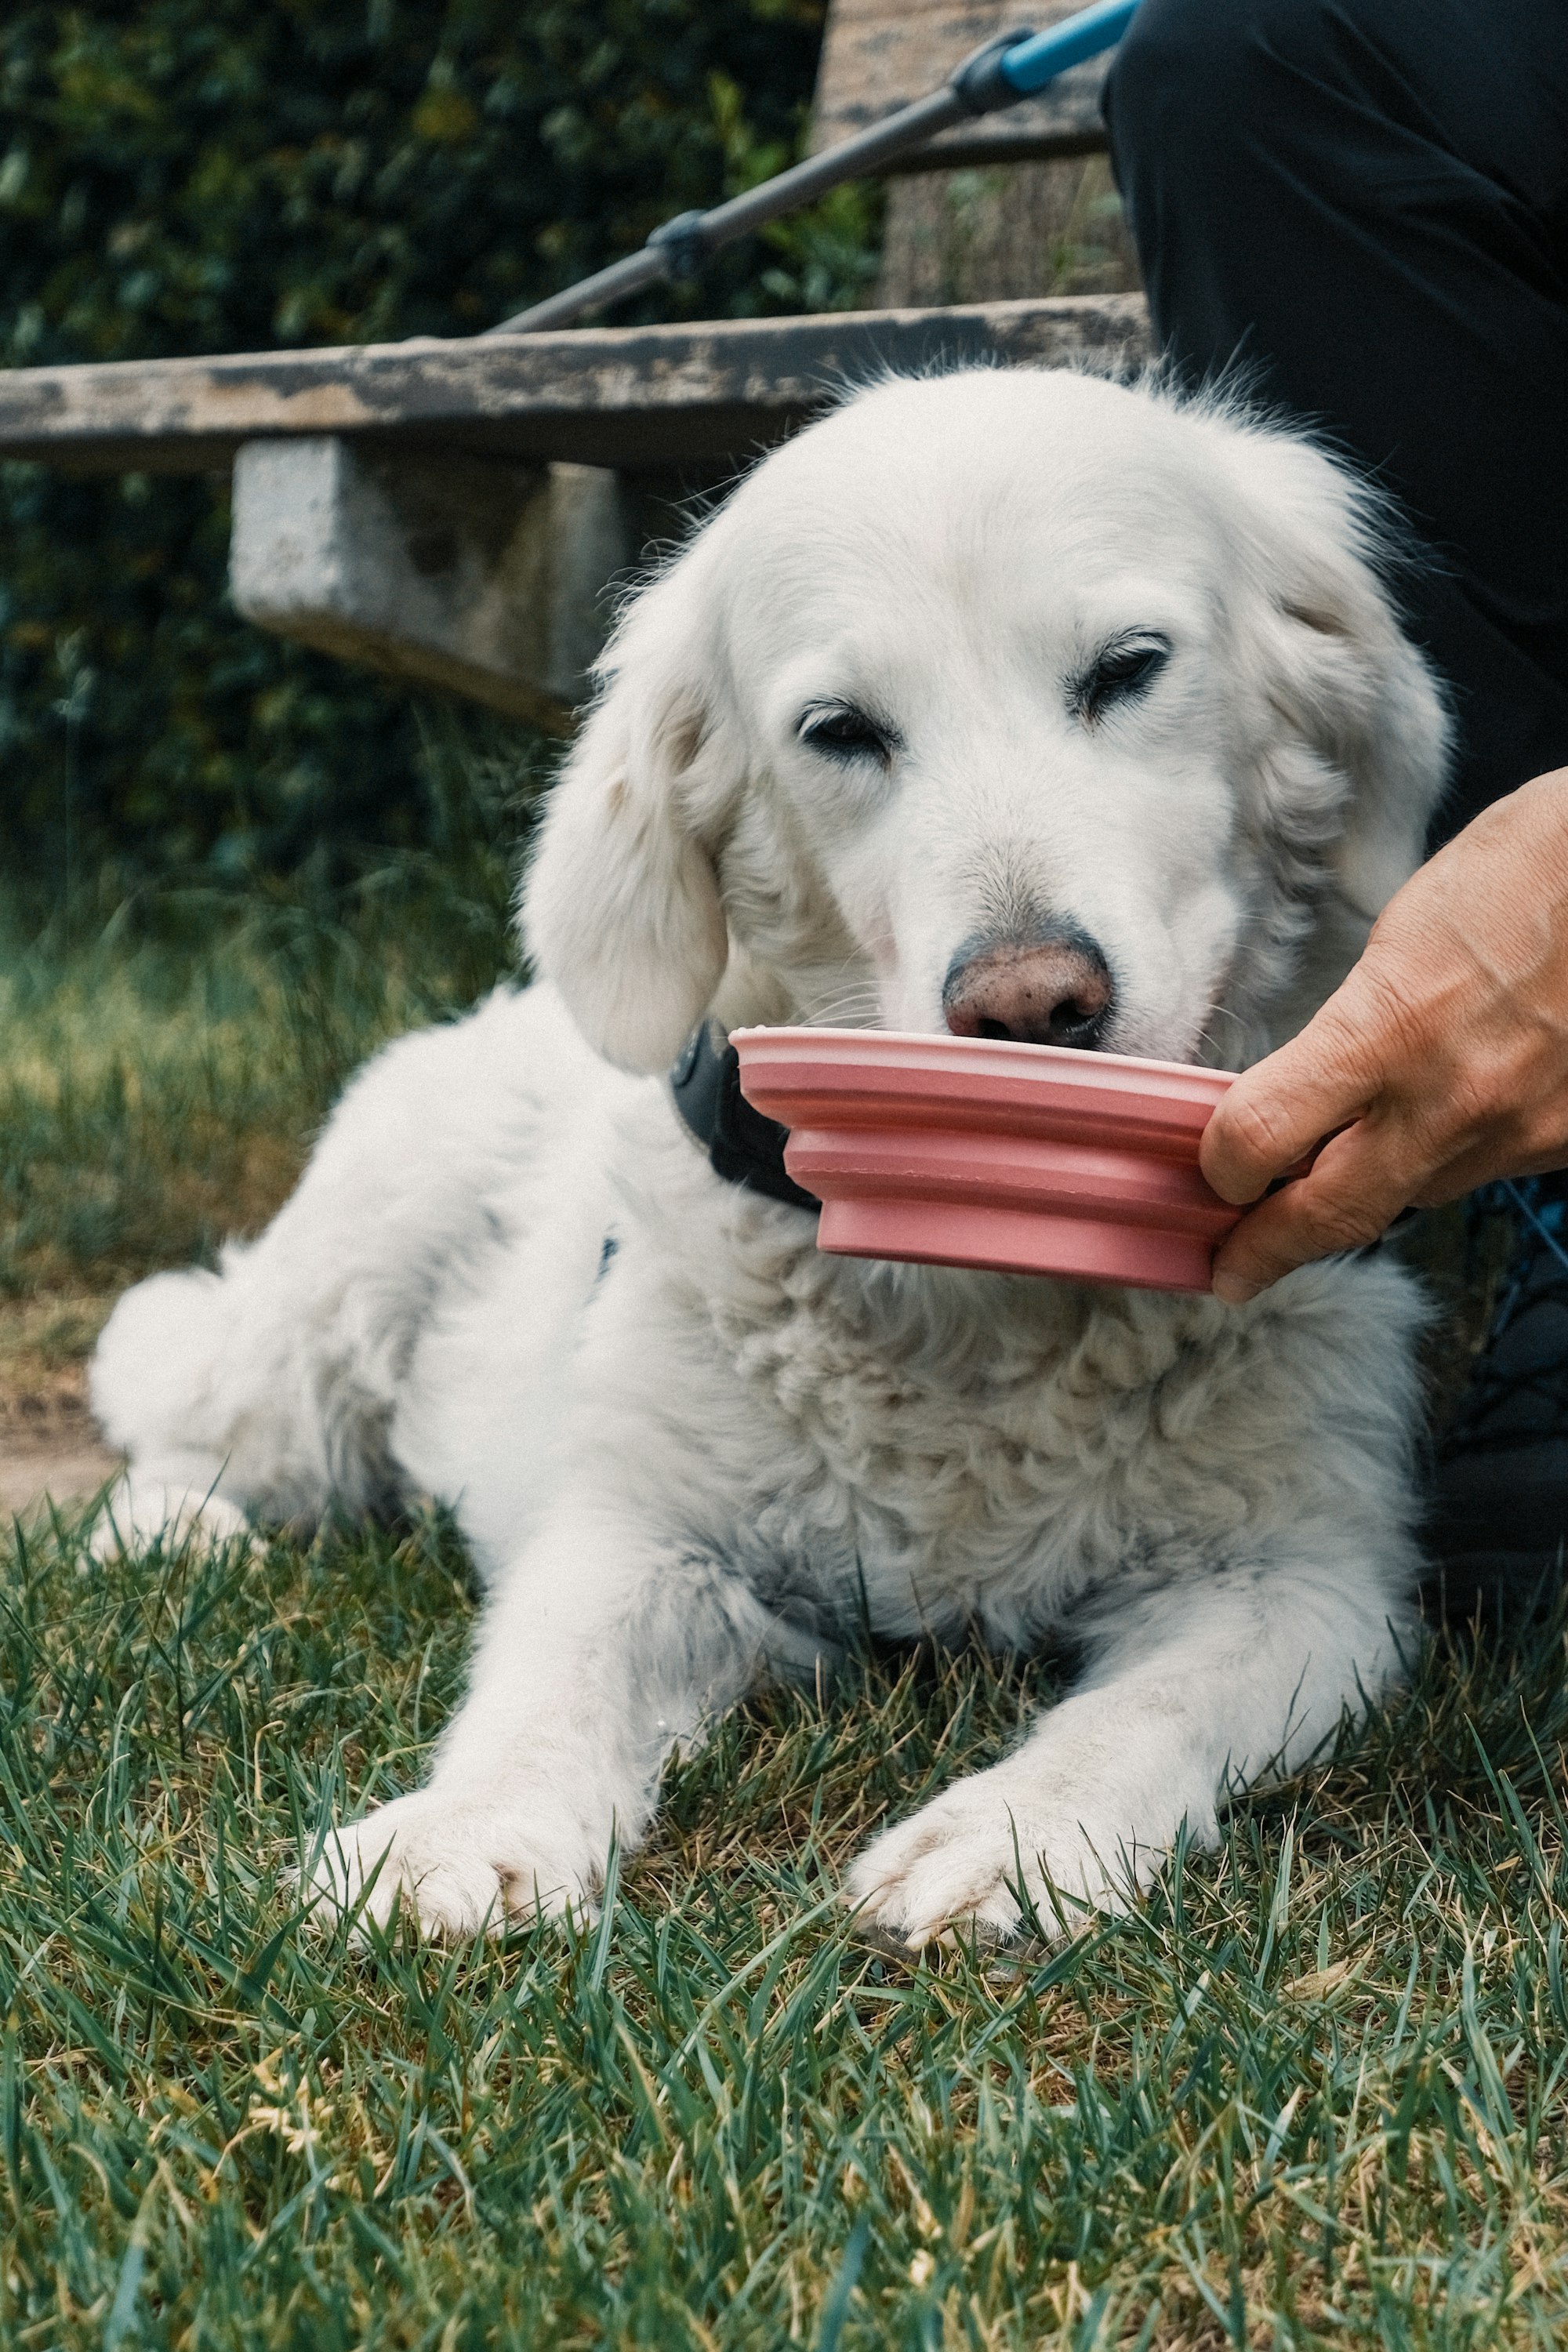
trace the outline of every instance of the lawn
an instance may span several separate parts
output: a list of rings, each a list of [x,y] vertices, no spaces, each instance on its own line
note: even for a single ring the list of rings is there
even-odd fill
[[[1237,1803],[1217,1853],[1178,1853],[1136,1913],[1049,1948],[894,1957],[860,1940],[833,1898],[843,1864],[874,1823],[1002,1751],[1053,1684],[1051,1664],[868,1653],[827,1688],[762,1697],[672,1774],[656,1842],[619,1870],[598,1923],[475,1949],[356,1948],[302,1917],[295,1880],[334,1814],[408,1785],[457,1694],[474,1600],[459,1545],[437,1516],[216,1558],[170,1550],[94,1568],[68,1514],[15,1533],[0,1610],[0,2342],[40,2347],[739,2346],[1555,2345],[1568,2326],[1565,1610],[1435,1634],[1401,1695],[1317,1771]],[[348,893],[289,894],[9,950],[0,967],[5,1027],[2,1376],[68,1384],[115,1287],[266,1215],[342,1073],[376,1038],[465,1001],[501,963],[503,884],[438,894],[401,869]]]

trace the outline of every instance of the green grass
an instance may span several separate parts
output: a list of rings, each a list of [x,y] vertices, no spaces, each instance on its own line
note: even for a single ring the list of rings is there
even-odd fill
[[[0,2344],[45,2347],[704,2347],[1479,2346],[1558,2343],[1568,2327],[1566,1609],[1434,1638],[1400,1696],[1319,1771],[1238,1803],[1217,1854],[1179,1854],[1136,1912],[1049,1949],[941,1951],[918,1965],[865,1944],[834,1901],[844,1862],[878,1822],[1005,1749],[1052,1669],[878,1652],[819,1692],[762,1697],[673,1774],[653,1844],[619,1869],[599,1923],[471,1949],[356,1948],[302,1916],[296,1878],[333,1816],[410,1784],[458,1692],[473,1604],[459,1546],[437,1517],[215,1559],[161,1550],[105,1570],[88,1565],[73,1520],[14,1536],[0,1611]],[[205,948],[147,926],[63,950],[15,950],[0,970],[9,1038],[4,1175],[11,1310],[79,1353],[90,1300],[271,1204],[341,1072],[378,1035],[461,1000],[496,967],[502,890],[420,897],[409,879],[327,903],[279,900],[230,913]]]
[[[464,1007],[509,964],[504,872],[470,875],[471,890],[431,890],[418,864],[404,860],[351,888],[167,899],[142,916],[97,925],[68,952],[55,933],[29,945],[0,934],[0,1297],[18,1298],[66,1285],[121,1283],[162,1265],[206,1255],[230,1232],[253,1230],[288,1192],[313,1132],[346,1076],[381,1042],[415,1024]]]
[[[431,1521],[392,1535],[340,1531],[254,1564],[170,1555],[88,1572],[68,1527],[18,1548],[5,1599],[0,2146],[5,2341],[55,2345],[948,2345],[1553,2342],[1563,2326],[1566,1828],[1556,1791],[1568,1722],[1560,1616],[1525,1636],[1436,1645],[1414,1685],[1323,1773],[1240,1804],[1218,1855],[1180,1856],[1139,1913],[1048,1953],[947,1952],[917,1966],[861,1945],[832,1900],[839,1867],[872,1822],[1004,1748],[1045,1678],[963,1658],[868,1658],[822,1695],[773,1695],[737,1715],[674,1778],[654,1845],[625,1865],[599,1925],[489,1948],[357,1950],[307,1926],[292,1882],[336,1811],[406,1784],[457,1692],[470,1604],[458,1550]]]

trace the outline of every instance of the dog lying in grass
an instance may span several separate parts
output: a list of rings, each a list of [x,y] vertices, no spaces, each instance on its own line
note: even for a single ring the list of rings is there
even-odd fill
[[[805,1672],[863,1612],[877,1634],[1076,1643],[1082,1672],[1016,1749],[887,1827],[853,1866],[846,1894],[879,1930],[909,1942],[1126,1900],[1178,1833],[1211,1839],[1226,1788],[1306,1757],[1395,1673],[1413,1601],[1414,1285],[1378,1254],[1308,1267],[1240,1311],[1183,1297],[820,1256],[809,1212],[721,1178],[678,1116],[665,1075],[697,1025],[788,1022],[1005,1034],[1236,1068],[1293,1032],[1349,968],[1377,910],[1416,865],[1445,771],[1443,705],[1379,583],[1375,519],[1347,478],[1311,446],[1236,410],[1068,373],[973,371],[871,388],[763,461],[629,609],[605,660],[603,691],[552,798],[523,898],[536,984],[392,1046],[350,1086],[294,1197],[258,1242],[130,1292],[106,1328],[93,1370],[96,1410],[132,1463],[103,1541],[289,1520],[427,1491],[454,1507],[489,1586],[468,1687],[425,1786],[336,1832],[320,1870],[321,1901],[458,1936],[593,1903],[610,1847],[646,1834],[666,1758],[766,1674]]]

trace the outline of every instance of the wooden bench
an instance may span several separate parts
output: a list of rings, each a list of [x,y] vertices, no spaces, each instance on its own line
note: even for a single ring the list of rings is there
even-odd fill
[[[682,500],[713,488],[852,385],[883,372],[963,362],[1135,363],[1147,346],[1142,298],[1122,294],[659,327],[595,327],[542,334],[0,372],[0,455],[91,471],[234,471],[231,584],[237,607],[259,625],[341,656],[453,689],[551,727],[567,726],[605,628],[606,587],[670,530]],[[818,135],[836,138],[931,88],[959,57],[1012,16],[994,6],[833,0],[819,87]],[[1098,68],[1085,68],[1068,89],[997,121],[994,157],[1084,152],[1097,131]],[[992,126],[981,123],[957,152],[968,155]],[[1068,12],[1055,1],[1036,21]],[[921,163],[948,167],[949,151]]]

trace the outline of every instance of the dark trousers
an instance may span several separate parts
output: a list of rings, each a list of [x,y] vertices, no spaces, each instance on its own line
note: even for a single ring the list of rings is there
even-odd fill
[[[1392,491],[1422,544],[1422,563],[1399,586],[1409,625],[1451,685],[1458,727],[1459,761],[1436,839],[1533,774],[1568,763],[1568,0],[1144,0],[1109,75],[1106,106],[1114,161],[1162,344],[1188,380],[1207,380],[1237,366],[1258,396],[1305,421]]]

